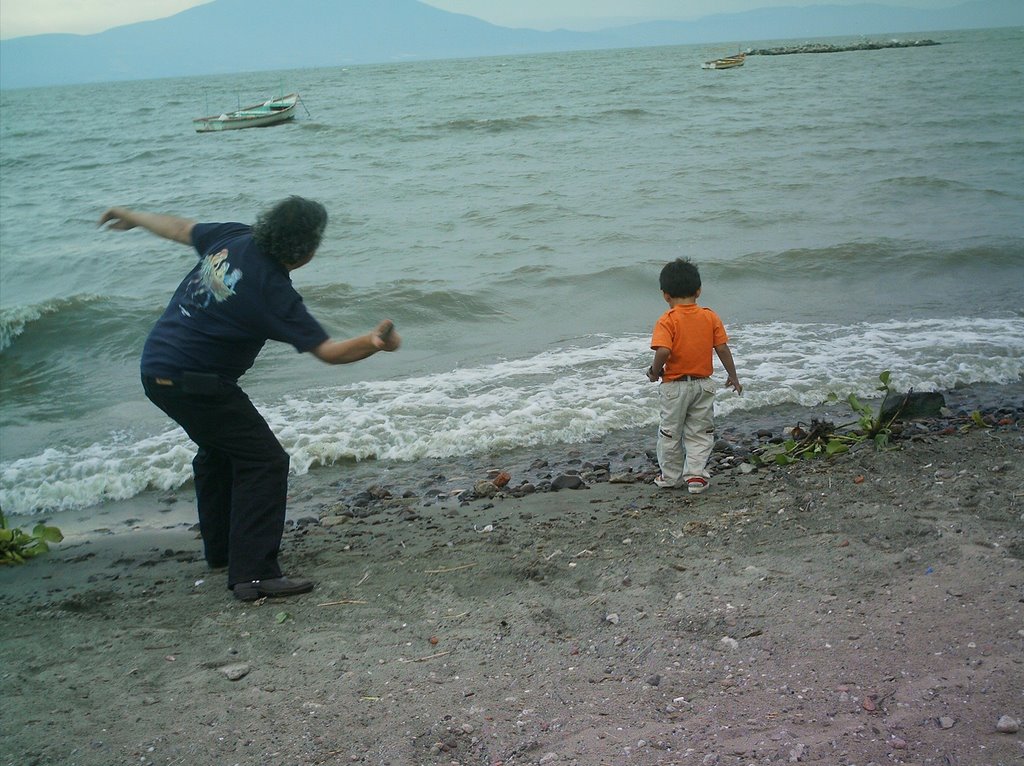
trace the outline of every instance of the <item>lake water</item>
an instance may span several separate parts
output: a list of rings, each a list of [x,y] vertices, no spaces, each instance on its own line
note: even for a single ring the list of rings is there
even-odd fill
[[[78,508],[188,482],[193,446],[143,395],[138,380],[138,359],[145,336],[194,258],[189,249],[143,233],[98,231],[94,224],[105,207],[121,204],[208,221],[252,221],[260,209],[291,193],[319,199],[332,217],[316,260],[292,276],[314,314],[335,338],[365,333],[383,316],[394,319],[405,341],[401,352],[337,368],[271,343],[242,382],[292,455],[294,472],[344,470],[363,460],[411,462],[427,457],[476,455],[593,438],[656,423],[656,387],[645,381],[650,330],[664,306],[656,281],[663,262],[682,255],[699,262],[705,283],[701,301],[723,317],[746,391],[741,398],[723,390],[716,405],[723,417],[746,417],[786,403],[819,404],[829,393],[871,395],[882,370],[891,369],[895,386],[922,390],[975,382],[1017,383],[1024,372],[1024,72],[1024,29],[929,33],[939,47],[751,58],[739,70],[705,71],[700,61],[733,52],[721,46],[687,46],[292,71],[1,92],[0,102],[0,504],[9,515]],[[264,129],[197,135],[190,120],[294,90],[303,97],[295,123]]]

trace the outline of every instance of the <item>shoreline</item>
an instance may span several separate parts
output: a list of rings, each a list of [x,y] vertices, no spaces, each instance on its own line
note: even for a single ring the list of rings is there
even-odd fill
[[[186,527],[107,535],[56,549],[25,566],[0,570],[6,620],[0,655],[6,705],[0,724],[0,766],[75,766],[211,764],[290,764],[644,766],[888,763],[928,766],[951,762],[1009,766],[1024,753],[1018,683],[1024,654],[1024,440],[1020,418],[993,428],[922,428],[886,452],[863,447],[832,459],[717,474],[703,496],[659,489],[647,483],[595,482],[584,489],[422,504],[426,491],[352,506],[352,494],[317,475],[298,502],[322,520],[289,526],[282,551],[284,571],[314,578],[318,589],[304,597],[244,604],[231,598],[222,573],[207,571],[195,533]],[[610,451],[604,441],[548,460],[552,470]]]
[[[658,469],[654,456],[656,425],[645,428],[624,429],[584,443],[517,448],[491,455],[464,455],[407,462],[372,460],[314,467],[305,474],[289,476],[288,528],[307,523],[338,508],[363,508],[384,500],[401,500],[405,505],[421,504],[425,507],[474,498],[473,488],[478,482],[492,479],[502,470],[512,477],[506,490],[513,490],[524,481],[540,491],[549,491],[550,479],[557,475],[581,474],[588,486],[608,480],[612,474],[633,474],[637,481],[652,480]],[[9,517],[9,524],[28,529],[40,522],[55,525],[65,534],[65,546],[125,533],[194,528],[197,522],[192,482],[172,490],[149,490],[126,500],[114,500],[85,508]],[[850,405],[842,401],[809,406],[792,403],[716,417],[716,448],[712,456],[711,473],[725,473],[736,467],[752,452],[767,446],[771,439],[778,439],[785,429],[817,419],[846,423],[854,419]],[[1008,384],[973,384],[942,392],[951,416],[938,429],[957,419],[961,423],[975,410],[993,413],[1001,408],[1024,413],[1024,381]],[[881,399],[864,400],[876,412]],[[729,444],[729,453],[723,453],[723,444]],[[733,460],[722,461],[729,454]]]

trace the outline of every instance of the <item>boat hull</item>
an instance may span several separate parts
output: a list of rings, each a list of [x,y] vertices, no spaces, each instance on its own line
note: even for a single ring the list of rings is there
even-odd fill
[[[701,65],[703,69],[728,69],[742,66],[745,62],[745,54],[728,57],[705,62]]]
[[[194,119],[193,122],[196,132],[216,132],[255,127],[265,127],[288,121],[294,118],[298,99],[297,93],[285,97],[250,106],[233,112]]]

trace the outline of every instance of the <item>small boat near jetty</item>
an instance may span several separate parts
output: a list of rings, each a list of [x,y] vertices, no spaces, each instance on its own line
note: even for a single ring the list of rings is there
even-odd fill
[[[746,53],[738,53],[738,54],[708,61],[705,62],[701,65],[703,69],[726,69],[738,67],[744,65]]]
[[[211,132],[256,127],[264,127],[287,121],[293,118],[299,98],[298,94],[293,93],[282,97],[270,99],[262,103],[252,105],[238,110],[217,115],[197,118],[192,121],[197,132]]]

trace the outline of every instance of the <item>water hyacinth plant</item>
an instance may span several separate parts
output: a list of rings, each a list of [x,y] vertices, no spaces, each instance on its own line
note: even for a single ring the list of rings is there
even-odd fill
[[[9,527],[6,518],[0,508],[0,565],[23,564],[29,559],[49,551],[49,543],[60,543],[63,539],[63,535],[58,528],[40,523],[35,526],[30,534],[18,528]]]
[[[838,426],[826,421],[812,420],[810,427],[806,430],[798,424],[791,432],[790,438],[780,444],[769,447],[759,456],[759,462],[785,465],[799,460],[820,457],[829,457],[849,451],[852,446],[871,440],[879,450],[888,446],[892,424],[899,415],[899,410],[884,419],[880,410],[877,414],[852,393],[845,399],[857,416],[857,421]],[[877,389],[884,396],[890,392],[890,371],[883,371],[879,376],[880,384]],[[830,392],[828,401],[839,402],[839,396]]]

